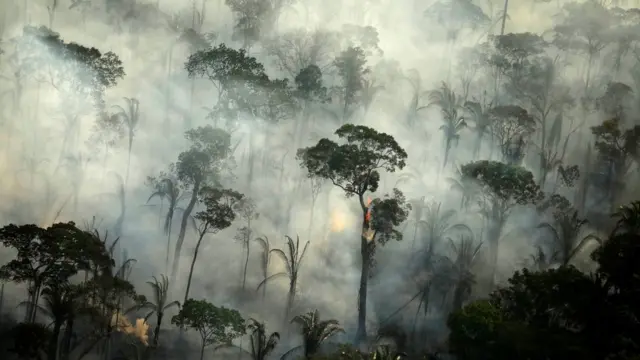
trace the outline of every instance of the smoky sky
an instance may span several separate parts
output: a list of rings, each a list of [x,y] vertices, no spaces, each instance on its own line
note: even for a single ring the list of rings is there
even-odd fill
[[[136,98],[140,104],[140,122],[135,134],[126,193],[126,213],[121,244],[131,258],[137,259],[131,278],[141,293],[148,293],[147,279],[169,271],[165,266],[166,235],[162,232],[162,215],[167,206],[156,199],[147,202],[152,190],[145,184],[146,177],[164,171],[188,145],[184,137],[186,113],[191,112],[191,127],[212,124],[205,109],[215,104],[216,91],[208,80],[195,79],[193,101],[190,96],[192,83],[183,67],[190,50],[179,38],[180,31],[192,26],[193,9],[204,10],[200,32],[214,35],[213,45],[223,43],[238,49],[242,44],[232,38],[233,15],[223,0],[146,0],[137,0],[140,10],[135,17],[119,21],[117,32],[113,24],[122,14],[105,12],[103,2],[92,0],[92,7],[70,9],[70,0],[59,0],[52,27],[66,41],[117,53],[127,75],[105,94],[110,112],[126,104],[125,98]],[[451,189],[448,178],[455,176],[451,165],[442,172],[443,142],[440,110],[432,106],[420,114],[420,124],[409,128],[404,120],[417,83],[420,92],[436,89],[445,80],[458,92],[461,74],[470,70],[459,65],[463,48],[486,40],[487,34],[499,32],[503,1],[493,0],[477,2],[491,20],[478,28],[462,30],[452,48],[443,38],[443,25],[422,15],[430,3],[416,0],[302,0],[285,7],[269,39],[323,30],[340,32],[345,23],[377,28],[381,53],[372,53],[367,59],[371,74],[380,86],[368,111],[354,115],[353,121],[393,135],[409,155],[406,169],[395,174],[383,174],[381,188],[370,197],[382,196],[397,186],[411,199],[442,202],[443,208],[459,210],[459,195]],[[111,231],[120,213],[119,178],[125,175],[128,161],[126,140],[119,141],[107,155],[92,150],[93,113],[83,113],[72,153],[76,166],[56,171],[65,121],[58,92],[45,82],[27,76],[18,109],[11,108],[12,62],[3,56],[0,73],[8,78],[0,80],[0,112],[5,125],[11,121],[12,131],[0,127],[0,222],[50,224],[55,221],[74,221],[81,225],[92,222],[102,232]],[[233,156],[238,165],[234,172],[237,180],[224,185],[246,194],[247,160],[249,154],[248,133],[255,135],[254,154],[267,154],[249,196],[256,202],[260,216],[253,225],[255,236],[267,236],[272,247],[285,247],[284,234],[310,243],[300,273],[298,296],[294,314],[319,309],[324,318],[337,318],[349,332],[355,329],[358,281],[360,276],[359,243],[359,203],[325,182],[311,215],[312,189],[297,161],[290,137],[291,125],[268,125],[261,121],[242,121],[232,134],[233,142],[240,142]],[[261,279],[259,263],[260,248],[251,241],[246,292],[240,291],[244,261],[243,245],[234,238],[243,221],[237,219],[233,226],[206,239],[195,268],[191,296],[240,309],[243,315],[267,321],[270,330],[281,329],[288,284],[286,277],[269,282],[266,299],[254,291]],[[407,276],[406,263],[411,253],[412,235],[408,226],[402,243],[389,243],[378,251],[376,277],[372,282],[369,318],[372,327],[412,297],[416,291],[415,280]],[[24,25],[49,25],[49,0],[5,0],[0,7],[2,46],[11,54],[10,39],[20,35]],[[531,254],[534,235],[528,228],[539,221],[526,211],[512,217],[506,230],[512,240],[500,248],[500,273],[509,274]],[[504,32],[541,32],[551,27],[559,5],[555,2],[512,2]],[[300,139],[300,146],[310,146],[321,137],[331,137],[338,125],[329,115],[318,112],[313,114],[313,134]],[[173,298],[180,300],[195,244],[196,232],[188,230]],[[253,45],[248,52],[264,64],[271,78],[290,77],[263,43]],[[455,166],[472,160],[473,134],[465,129],[450,158]],[[459,211],[450,222],[465,223],[475,231],[484,224],[479,214]],[[24,299],[24,287],[11,285],[8,300],[12,307]],[[271,259],[271,275],[285,270],[278,258]],[[337,77],[329,68],[325,74],[326,85],[334,85]],[[569,155],[581,151],[579,137],[575,137]],[[163,134],[161,125],[167,116],[170,122],[170,135]],[[337,52],[331,48],[323,59],[328,65]],[[179,225],[179,215],[174,220],[173,248]],[[35,179],[29,176],[28,166],[37,166]],[[79,188],[78,206],[73,205],[72,194]],[[291,335],[283,343],[299,344]],[[6,260],[11,254],[4,248],[0,252]],[[580,74],[579,64],[567,69]],[[125,5],[136,1],[120,0]]]

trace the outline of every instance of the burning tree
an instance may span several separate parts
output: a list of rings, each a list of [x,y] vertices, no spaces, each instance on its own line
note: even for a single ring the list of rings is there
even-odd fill
[[[382,245],[391,239],[402,240],[402,234],[393,228],[406,219],[410,208],[403,195],[398,189],[394,189],[393,195],[365,202],[365,193],[377,191],[380,180],[380,171],[385,170],[391,172],[404,168],[407,154],[392,136],[361,125],[345,124],[334,133],[347,142],[340,144],[326,138],[321,139],[316,145],[298,150],[297,157],[303,167],[307,169],[309,177],[317,177],[329,180],[337,187],[343,190],[346,197],[357,196],[362,212],[361,253],[362,263],[358,305],[358,328],[355,341],[360,342],[366,337],[366,315],[367,285],[377,240]]]

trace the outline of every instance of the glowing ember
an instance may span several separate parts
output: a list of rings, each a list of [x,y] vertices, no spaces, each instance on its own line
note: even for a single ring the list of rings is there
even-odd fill
[[[368,198],[367,201],[366,205],[367,207],[367,212],[365,216],[365,219],[367,223],[369,223],[371,219],[371,209],[372,207],[370,206],[372,202],[371,198]]]
[[[129,320],[125,316],[120,313],[115,313],[112,317],[111,325],[115,327],[117,331],[119,331],[133,336],[137,338],[146,346],[148,346],[148,332],[149,326],[143,318],[136,319],[135,325],[131,324]]]
[[[372,213],[372,211],[373,207],[371,198],[368,198],[367,201],[366,205],[367,207],[367,211],[365,215],[366,226],[363,230],[363,235],[368,241],[372,241],[375,235],[375,233],[371,225]]]

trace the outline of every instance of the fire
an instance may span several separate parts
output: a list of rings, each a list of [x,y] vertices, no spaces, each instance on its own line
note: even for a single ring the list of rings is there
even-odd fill
[[[371,206],[372,200],[371,198],[367,198],[367,204],[366,202],[367,210],[365,217],[366,222],[369,223],[371,219]]]
[[[131,324],[129,320],[125,316],[120,313],[115,313],[112,317],[112,324],[117,330],[137,338],[146,346],[148,346],[148,332],[149,326],[143,318],[136,319],[135,325]]]
[[[333,232],[342,232],[346,227],[346,215],[338,210],[334,210],[331,214],[331,224],[330,224],[332,233]]]

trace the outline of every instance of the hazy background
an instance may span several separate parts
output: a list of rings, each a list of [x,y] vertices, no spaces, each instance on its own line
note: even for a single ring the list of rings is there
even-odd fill
[[[190,100],[190,85],[184,66],[190,48],[179,39],[180,31],[191,27],[194,3],[182,0],[119,0],[136,11],[120,24],[121,31],[114,31],[114,21],[124,15],[106,11],[105,0],[92,0],[89,6],[71,9],[69,0],[59,0],[52,27],[64,40],[116,53],[123,61],[126,77],[114,88],[107,90],[107,106],[126,106],[123,97],[136,98],[140,103],[141,120],[135,136],[126,199],[126,213],[121,242],[129,257],[138,259],[130,279],[142,294],[149,290],[145,283],[151,276],[169,272],[165,267],[166,236],[162,232],[163,213],[157,198],[146,204],[152,190],[144,184],[147,176],[159,174],[186,148],[184,114],[194,108],[192,127],[211,123],[204,108],[215,104],[215,93],[207,80],[196,80],[193,105]],[[357,116],[352,120],[393,135],[409,154],[408,166],[403,172],[383,177],[379,197],[397,185],[409,197],[443,202],[443,208],[459,209],[459,195],[451,190],[446,178],[454,175],[448,166],[441,174],[443,145],[440,112],[436,107],[423,113],[419,127],[408,128],[404,120],[412,94],[411,83],[398,75],[420,79],[422,91],[436,89],[443,80],[459,89],[458,75],[469,68],[459,68],[456,49],[486,40],[486,34],[499,32],[503,1],[475,1],[497,24],[473,30],[464,29],[451,53],[442,37],[442,26],[422,15],[431,2],[403,0],[300,0],[284,9],[270,37],[298,35],[320,29],[340,32],[344,23],[376,27],[382,54],[373,54],[368,61],[373,76],[384,88],[379,90],[366,116]],[[254,236],[268,236],[272,247],[283,247],[285,234],[311,242],[300,273],[299,294],[293,314],[319,309],[323,317],[338,319],[350,334],[355,330],[357,289],[360,273],[358,240],[360,211],[356,199],[345,199],[341,191],[325,183],[311,220],[311,188],[294,157],[296,149],[291,144],[288,125],[265,127],[243,122],[233,134],[234,142],[241,141],[235,153],[237,181],[228,185],[256,200],[261,217],[255,221]],[[72,154],[77,161],[56,171],[64,128],[59,96],[51,86],[29,79],[25,81],[19,109],[10,108],[13,85],[11,62],[2,62],[0,87],[2,123],[13,125],[0,128],[0,223],[35,223],[45,227],[55,221],[94,222],[100,230],[112,230],[120,211],[117,173],[124,178],[127,165],[127,145],[124,139],[106,154],[92,143],[94,116],[89,113],[80,120],[81,133]],[[244,315],[267,321],[270,331],[281,329],[288,283],[285,278],[270,283],[266,300],[239,290],[244,262],[242,245],[233,238],[242,221],[238,219],[234,226],[207,239],[197,262],[190,296],[239,308]],[[402,243],[390,243],[378,251],[376,277],[371,281],[369,318],[372,327],[416,294],[415,283],[406,277],[404,269],[413,241],[408,230]],[[48,25],[50,0],[3,0],[0,5],[0,33],[5,40],[21,34],[24,25]],[[511,1],[504,33],[548,30],[562,1],[542,3]],[[201,33],[215,34],[214,44],[225,43],[238,49],[242,43],[232,40],[233,15],[223,0],[196,0],[194,7],[200,11],[206,1]],[[510,220],[511,241],[501,244],[499,273],[508,275],[532,253],[534,236],[524,236],[516,217]],[[246,183],[247,133],[254,126],[257,153],[266,152],[273,171],[260,171],[249,195]],[[291,77],[261,43],[255,45],[248,52],[265,65],[271,78]],[[195,232],[188,230],[174,299],[180,300],[195,242]],[[472,159],[473,133],[464,131],[450,162],[460,165]],[[329,117],[316,117],[314,133],[300,142],[307,147],[339,126]],[[247,284],[252,293],[260,281],[259,248],[252,242]],[[478,214],[461,212],[452,222],[466,223],[476,231],[482,222]],[[8,284],[7,306],[13,306],[24,299],[24,290]],[[289,214],[278,204],[278,198],[294,202]],[[166,114],[171,124],[170,135],[161,133]],[[172,249],[179,227],[180,213],[174,219]],[[271,274],[284,269],[275,258],[271,263]],[[324,59],[328,65],[338,52],[329,48]],[[29,178],[28,166],[37,166],[36,178]],[[74,188],[80,191],[76,208],[72,197]],[[327,72],[324,81],[330,86],[334,75]],[[283,342],[298,345],[296,338],[285,337]],[[170,78],[169,105],[164,94]],[[525,213],[522,224],[532,222]],[[450,71],[448,57],[455,57]],[[578,151],[577,140],[570,143]],[[416,311],[406,310],[408,318]],[[278,216],[288,220],[279,224]]]

